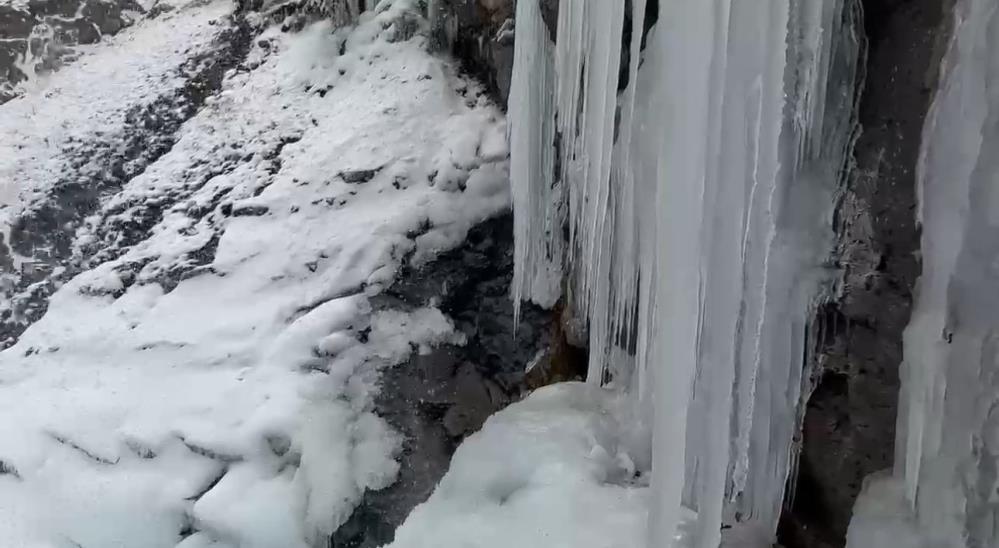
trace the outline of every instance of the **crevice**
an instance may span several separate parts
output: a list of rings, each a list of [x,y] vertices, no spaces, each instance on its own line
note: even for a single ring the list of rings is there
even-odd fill
[[[903,333],[911,313],[914,286],[921,269],[918,259],[920,232],[916,220],[916,177],[923,124],[932,98],[942,46],[949,31],[947,22],[952,0],[860,0],[864,18],[860,28],[869,49],[862,69],[863,86],[855,112],[860,128],[853,143],[853,161],[833,219],[838,238],[835,262],[842,272],[834,300],[816,310],[814,390],[805,410],[797,476],[791,479],[798,493],[786,502],[777,537],[784,548],[823,548],[844,546],[853,505],[865,476],[892,467]]]
[[[90,451],[61,435],[49,432],[49,437],[58,443],[75,451],[93,462],[104,465],[115,465],[120,461],[117,458],[113,460],[101,456]]]

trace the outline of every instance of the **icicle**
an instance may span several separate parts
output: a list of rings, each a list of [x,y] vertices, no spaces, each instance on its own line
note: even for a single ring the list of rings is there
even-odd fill
[[[634,391],[638,420],[651,430],[653,498],[649,532],[651,546],[673,538],[685,504],[698,512],[697,548],[718,547],[722,522],[736,518],[772,537],[793,458],[792,441],[800,417],[803,370],[806,359],[805,329],[823,280],[818,267],[830,245],[829,211],[846,148],[853,88],[850,39],[844,37],[842,0],[821,0],[805,6],[785,0],[753,2],[658,0],[659,20],[642,50],[646,0],[632,1],[632,37],[626,46],[627,86],[618,98],[624,3],[599,0],[561,0],[554,58],[556,102],[539,108],[552,84],[545,65],[536,62],[547,47],[536,1],[518,1],[517,77],[511,109],[514,199],[518,220],[514,298],[538,294],[532,284],[545,264],[565,269],[575,306],[589,321],[590,382],[602,383],[610,370],[616,386]],[[558,184],[547,178],[554,163],[546,155],[556,134],[560,135]],[[570,233],[564,249],[558,233],[544,230],[565,221]],[[522,36],[525,21],[533,22],[530,35]]]
[[[657,101],[651,111],[661,117],[653,122],[664,133],[658,153],[657,225],[656,235],[662,250],[658,255],[652,350],[649,354],[655,385],[653,444],[653,504],[650,514],[650,546],[656,546],[664,539],[671,539],[676,531],[685,479],[686,448],[688,407],[697,363],[697,346],[700,312],[702,304],[701,259],[702,217],[707,158],[707,132],[711,102],[711,70],[715,52],[714,32],[715,10],[712,2],[693,3],[682,0],[660,1],[660,25],[647,60],[650,70],[654,71]]]
[[[558,127],[562,142],[562,180],[568,183],[570,241],[569,242],[570,262],[582,266],[572,271],[576,309],[586,313],[590,320],[590,367],[588,379],[599,384],[602,380],[613,334],[611,306],[615,298],[611,285],[611,248],[614,222],[611,206],[611,161],[613,148],[617,82],[621,56],[621,36],[624,18],[623,2],[560,0],[555,69],[558,75]]]
[[[514,69],[509,104],[512,191],[515,220],[515,268],[512,289],[515,312],[515,325],[519,324],[520,302],[526,298],[545,306],[552,306],[559,295],[562,270],[563,245],[561,230],[561,190],[554,183],[554,134],[555,115],[553,93],[555,89],[553,49],[537,2],[529,0],[517,3]]]

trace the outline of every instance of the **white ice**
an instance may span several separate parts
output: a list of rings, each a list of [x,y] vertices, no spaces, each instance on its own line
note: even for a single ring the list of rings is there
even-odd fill
[[[832,209],[848,142],[857,45],[843,1],[699,2],[660,0],[657,21],[642,52],[637,32],[623,45],[623,2],[561,0],[554,52],[554,84],[544,55],[545,29],[536,6],[518,6],[518,51],[511,107],[511,138],[515,215],[530,224],[518,227],[515,298],[543,299],[553,284],[536,284],[562,266],[568,308],[586,318],[589,330],[589,382],[612,385],[629,393],[635,409],[631,419],[644,434],[651,453],[635,452],[635,462],[651,472],[649,546],[673,537],[683,512],[698,511],[692,541],[700,548],[718,547],[723,524],[736,525],[764,545],[771,541],[794,460],[793,442],[806,389],[808,354],[807,326],[830,275],[820,265],[830,250]],[[622,47],[630,60],[627,87],[618,93]],[[555,92],[558,147],[550,136],[550,94]],[[634,28],[644,19],[644,2],[632,2]],[[567,240],[550,230],[567,225]],[[562,169],[550,175],[553,154]]]

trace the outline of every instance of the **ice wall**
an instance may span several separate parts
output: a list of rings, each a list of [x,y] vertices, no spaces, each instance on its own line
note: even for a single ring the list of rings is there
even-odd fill
[[[894,476],[870,480],[857,505],[850,532],[850,547],[867,548],[888,530],[905,529],[925,548],[996,546],[999,541],[999,341],[999,156],[999,43],[999,5],[993,0],[958,0],[954,14],[954,37],[942,66],[941,83],[924,129],[918,184],[923,272],[917,286],[913,315],[905,334]]]
[[[517,228],[514,297],[552,303],[560,294],[551,272],[565,273],[567,299],[589,319],[590,380],[633,392],[637,423],[651,439],[654,500],[650,522],[650,546],[673,537],[683,505],[698,511],[697,546],[718,547],[722,523],[740,523],[766,541],[773,535],[793,459],[793,442],[801,407],[811,311],[830,275],[821,266],[831,246],[831,214],[849,140],[858,42],[853,34],[854,3],[837,0],[802,2],[767,0],[761,2],[658,0],[659,18],[642,50],[641,32],[622,44],[625,2],[561,0],[553,62],[549,60],[544,28],[535,0],[518,2],[515,76],[510,107],[513,187]],[[622,48],[630,58],[627,88],[618,93]],[[643,21],[647,0],[632,0],[632,21]]]

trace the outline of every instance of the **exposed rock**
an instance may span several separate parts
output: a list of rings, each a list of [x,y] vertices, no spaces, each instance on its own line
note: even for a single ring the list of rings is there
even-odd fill
[[[75,16],[80,4],[80,0],[29,0],[28,5],[29,10],[35,17],[50,16],[59,16],[65,18],[70,18]]]
[[[81,14],[84,19],[93,24],[100,30],[101,34],[113,35],[126,25],[122,17],[122,5],[108,0],[87,0],[84,4],[81,10]],[[134,2],[129,2],[127,7],[131,8]]]
[[[0,104],[19,95],[19,85],[28,80],[29,76],[22,67],[31,67],[27,71],[42,74],[56,70],[77,57],[73,46],[98,42],[104,36],[112,35],[134,22],[127,12],[140,13],[144,10],[135,0],[87,0],[81,4],[81,0],[29,0],[25,7],[11,4],[0,4],[0,92]]]
[[[839,300],[823,309],[816,323],[822,328],[817,385],[806,410],[796,496],[781,525],[780,540],[786,548],[843,546],[853,504],[865,476],[892,466],[903,332],[909,320],[915,281],[919,274],[919,229],[916,223],[916,173],[923,122],[935,88],[940,57],[948,35],[951,0],[863,0],[868,48],[865,83],[857,116],[862,129],[854,149],[856,165],[837,216],[838,254],[843,274]]]
[[[500,104],[505,104],[509,94],[513,65],[513,19],[515,2],[511,0],[439,0],[435,5],[437,12],[428,15],[434,24],[434,33],[442,48],[450,49],[462,62],[464,69],[486,83]]]
[[[339,177],[347,184],[359,184],[368,182],[372,179],[381,171],[382,167],[376,167],[378,168],[352,170],[339,173]]]
[[[462,438],[478,430],[489,416],[520,397],[525,390],[525,366],[541,349],[549,346],[552,314],[532,306],[523,306],[522,319],[515,333],[509,287],[512,275],[512,215],[508,214],[475,227],[463,245],[419,269],[402,272],[399,281],[372,302],[377,308],[415,308],[436,302],[440,309],[452,318],[467,340],[464,346],[444,346],[424,355],[414,355],[409,362],[384,371],[375,408],[405,437],[399,480],[384,491],[370,492],[345,525],[333,535],[333,548],[378,547],[392,540],[395,529],[416,505],[426,500],[448,468],[451,456]]]
[[[10,4],[0,4],[0,36],[5,39],[26,38],[30,35],[33,28],[39,21],[28,12],[17,8]]]
[[[95,135],[92,140],[71,141],[64,152],[74,158],[77,169],[99,164],[106,169],[75,172],[70,169],[47,190],[44,196],[13,221],[7,246],[0,248],[0,271],[4,283],[3,294],[13,304],[0,315],[0,347],[5,348],[13,344],[24,330],[46,312],[49,297],[61,283],[82,271],[114,258],[145,237],[177,197],[167,196],[139,204],[125,204],[136,208],[126,219],[116,219],[114,210],[108,214],[114,220],[103,225],[94,242],[82,248],[86,264],[73,260],[73,237],[86,217],[97,210],[101,197],[113,193],[171,149],[182,124],[196,113],[206,99],[220,88],[226,71],[240,65],[252,43],[254,33],[244,21],[238,19],[220,35],[214,50],[194,57],[175,70],[184,83],[179,89],[165,90],[164,94],[148,104],[135,105],[127,113],[123,127],[115,134]],[[218,242],[215,238],[207,243],[202,258],[194,257],[183,269],[168,272],[159,281],[166,290],[172,289],[192,270],[210,263]],[[10,248],[27,259],[20,270],[11,269]],[[241,213],[246,215],[267,213],[251,210]],[[221,163],[219,169],[226,170],[229,164]],[[123,281],[130,276],[123,272]]]

